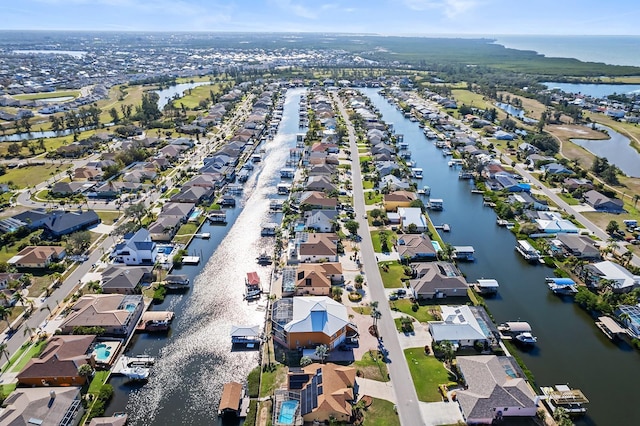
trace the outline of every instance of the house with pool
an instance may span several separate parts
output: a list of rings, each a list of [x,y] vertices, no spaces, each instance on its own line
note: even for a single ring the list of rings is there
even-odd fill
[[[158,253],[158,249],[155,242],[151,240],[151,235],[147,229],[142,228],[134,233],[126,234],[121,242],[115,245],[112,256],[117,263],[123,263],[126,265],[153,265],[156,261]]]
[[[71,308],[71,312],[62,323],[60,327],[63,334],[71,334],[77,328],[99,327],[104,330],[104,335],[126,338],[133,332],[145,308],[142,295],[100,294],[88,294],[79,298]]]
[[[323,423],[328,424],[333,419],[340,423],[347,423],[351,420],[352,410],[352,405],[356,400],[356,368],[334,364],[314,364],[301,368],[290,368],[287,377],[287,382],[284,388],[276,390],[272,423],[277,426],[292,425],[300,425],[313,422],[313,424]]]

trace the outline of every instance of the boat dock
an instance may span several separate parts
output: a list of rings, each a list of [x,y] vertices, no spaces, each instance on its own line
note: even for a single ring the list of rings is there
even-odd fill
[[[136,327],[136,331],[148,331],[148,323],[166,323],[168,329],[168,324],[173,320],[174,316],[174,312],[170,311],[145,311],[142,315]]]
[[[246,418],[249,410],[249,406],[250,398],[247,397],[245,390],[242,384],[235,382],[230,382],[224,384],[218,411],[218,416],[234,415],[239,418]]]
[[[194,236],[195,238],[208,239],[211,237],[211,234],[207,232],[206,233],[202,233],[194,234]]]
[[[598,318],[595,324],[610,340],[614,340],[628,334],[626,329],[616,322],[612,317],[602,316]]]
[[[209,221],[214,224],[226,224],[227,220],[226,216],[226,212],[222,210],[220,210],[209,213],[208,218]]]
[[[444,232],[450,232],[451,229],[449,224],[443,224],[441,225],[434,225],[434,228],[438,230],[442,230]]]
[[[473,288],[481,295],[493,295],[497,294],[499,287],[498,281],[494,279],[478,279],[477,282],[473,284]]]

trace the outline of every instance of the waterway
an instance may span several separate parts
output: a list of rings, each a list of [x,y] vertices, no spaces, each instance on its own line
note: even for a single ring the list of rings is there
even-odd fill
[[[396,133],[403,134],[417,167],[423,168],[424,177],[418,186],[428,185],[432,188],[431,197],[444,199],[444,211],[430,213],[435,225],[449,223],[452,232],[443,234],[445,241],[454,245],[472,245],[475,249],[476,262],[462,263],[460,267],[470,283],[482,277],[498,279],[500,286],[498,298],[487,299],[488,307],[497,322],[521,320],[530,322],[539,342],[533,350],[519,354],[533,374],[538,385],[568,384],[582,390],[590,400],[587,415],[575,422],[579,425],[636,425],[640,416],[640,408],[637,403],[637,379],[640,375],[640,355],[627,346],[618,346],[607,339],[595,326],[593,320],[570,300],[562,300],[548,290],[544,278],[554,274],[551,269],[541,265],[536,266],[526,263],[514,249],[516,241],[512,232],[496,225],[496,216],[492,209],[483,206],[482,197],[471,193],[472,182],[457,178],[458,170],[448,167],[446,157],[426,138],[417,124],[406,119],[374,89],[361,89],[380,111],[386,123],[393,123]]]
[[[58,137],[63,136],[72,135],[73,131],[71,130],[63,130],[58,132],[50,131],[36,131],[26,132],[8,135],[0,136],[0,142],[18,142],[24,140],[33,140],[41,138],[45,138]],[[80,128],[79,131],[83,131],[87,129],[84,128]]]
[[[595,126],[600,130],[606,130],[610,139],[595,140],[583,139],[571,139],[572,142],[583,147],[597,156],[606,158],[612,164],[616,165],[622,172],[631,177],[640,177],[640,154],[630,144],[630,140],[625,136],[606,126],[596,124]]]
[[[115,396],[106,413],[125,411],[130,415],[129,425],[208,425],[218,422],[216,412],[223,384],[230,381],[244,382],[250,370],[257,365],[258,352],[231,352],[230,330],[232,325],[263,325],[265,318],[264,301],[250,304],[243,301],[244,281],[247,272],[258,271],[263,285],[268,286],[271,268],[258,266],[255,259],[262,251],[273,251],[274,238],[260,238],[260,232],[262,223],[280,221],[281,216],[269,213],[270,200],[284,198],[277,195],[275,189],[280,179],[279,169],[284,167],[289,155],[289,149],[295,147],[298,129],[298,106],[303,89],[292,89],[287,92],[282,121],[278,133],[273,140],[264,143],[265,154],[245,184],[236,208],[226,210],[228,223],[225,227],[206,224],[200,232],[211,232],[210,240],[194,240],[189,247],[190,254],[201,256],[202,262],[197,266],[183,266],[177,273],[186,274],[193,284],[189,292],[183,295],[168,295],[163,304],[154,306],[153,310],[172,310],[176,313],[169,335],[141,334],[136,336],[129,351],[130,355],[147,354],[157,358],[149,380],[145,385],[132,385],[123,378],[114,376],[110,382],[115,387]]]
[[[569,93],[588,95],[597,98],[603,98],[613,94],[636,94],[640,92],[640,85],[636,84],[599,84],[550,82],[542,83],[550,89],[559,89],[564,92]]]
[[[181,97],[183,96],[185,91],[200,86],[213,84],[209,82],[196,82],[192,83],[182,83],[170,86],[168,88],[161,90],[154,91],[160,96],[158,102],[158,106],[161,111],[167,103],[175,96],[177,95]]]

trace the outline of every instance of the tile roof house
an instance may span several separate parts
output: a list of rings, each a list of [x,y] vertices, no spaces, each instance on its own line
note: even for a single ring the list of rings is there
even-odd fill
[[[71,334],[76,327],[99,327],[104,329],[106,335],[121,336],[128,336],[133,332],[142,314],[144,307],[144,302],[142,296],[138,295],[98,294],[88,294],[79,298],[71,308],[71,312],[59,327],[63,334]]]
[[[612,213],[622,213],[624,205],[621,199],[614,198],[610,198],[599,192],[594,190],[591,190],[584,193],[583,195],[585,203],[593,207],[595,210],[600,211]]]
[[[7,261],[8,264],[13,265],[18,268],[46,268],[51,263],[63,259],[66,253],[64,247],[60,246],[27,246],[17,254]]]
[[[279,394],[293,394],[299,396],[300,405],[298,413],[304,422],[321,422],[328,423],[332,419],[342,422],[349,423],[353,411],[352,404],[356,399],[355,389],[356,385],[356,371],[355,367],[332,364],[321,364],[315,363],[299,369],[290,368],[287,378],[287,390],[282,389]]]
[[[18,388],[9,395],[2,404],[3,408],[0,412],[0,424],[8,426],[39,425],[75,425],[79,423],[84,412],[81,399],[81,388],[74,386],[61,387]]]
[[[388,189],[389,191],[406,190],[410,189],[410,184],[407,182],[402,180],[391,174],[383,176],[380,180],[379,187]]]
[[[116,262],[123,263],[127,265],[154,265],[158,254],[156,243],[152,241],[149,231],[145,228],[141,228],[133,234],[128,234],[124,236],[124,240],[115,245],[112,255]]]
[[[143,282],[151,282],[153,279],[151,266],[138,266],[110,265],[102,272],[101,283],[101,287],[104,294],[140,294],[140,287]]]
[[[148,226],[148,230],[152,241],[157,242],[159,241],[164,242],[170,242],[182,224],[184,219],[180,216],[162,216],[159,216],[157,220]]]
[[[330,350],[336,347],[349,338],[357,334],[356,326],[350,323],[346,307],[326,296],[310,296],[306,297],[283,298],[275,302],[273,308],[272,321],[274,333],[274,340],[281,345],[290,349],[303,348],[314,348],[318,345],[325,344]]]
[[[179,193],[172,196],[170,200],[171,202],[190,203],[200,204],[201,203],[210,201],[214,195],[214,189],[200,186],[190,186],[188,187],[182,187]]]
[[[436,259],[437,254],[430,238],[424,234],[402,234],[397,240],[396,249],[401,259],[407,259],[414,261],[421,259],[427,260],[430,259]]]
[[[524,378],[512,358],[508,357],[498,357],[494,355],[479,355],[477,356],[463,356],[457,357],[458,366],[467,385],[466,389],[457,391],[457,399],[465,420],[467,424],[493,424],[495,420],[507,423],[506,417],[532,417],[536,415],[538,398]]]
[[[384,195],[384,204],[385,210],[390,211],[396,211],[400,207],[410,207],[410,204],[417,199],[415,192],[401,190],[403,191],[395,191]]]
[[[308,191],[301,194],[300,199],[300,206],[306,205],[312,208],[327,209],[335,209],[338,204],[338,200],[335,198],[331,198],[322,192],[318,191]]]
[[[331,181],[330,177],[323,175],[318,176],[310,176],[307,181],[305,188],[309,191],[319,191],[328,192],[335,191],[337,188]]]
[[[88,364],[95,368],[95,360],[90,350],[96,339],[96,335],[57,335],[52,337],[40,355],[29,360],[21,371],[17,375],[18,384],[24,386],[81,386],[85,384],[86,378],[78,374],[78,368],[84,364]]]
[[[338,260],[337,244],[338,240],[338,236],[334,233],[310,233],[306,235],[306,239],[300,242],[298,251],[299,253],[299,262],[317,262],[322,261],[337,262]]]
[[[311,263],[303,263],[298,265],[296,272],[295,290],[294,295],[299,296],[305,295],[324,296],[330,295],[332,286],[344,282],[344,277],[342,273],[342,266],[340,262],[324,263],[319,264]]]
[[[468,285],[465,279],[457,268],[453,264],[445,262],[415,263],[411,266],[415,272],[416,278],[409,280],[409,284],[413,294],[416,299],[437,299],[447,297],[466,297],[467,293]]]

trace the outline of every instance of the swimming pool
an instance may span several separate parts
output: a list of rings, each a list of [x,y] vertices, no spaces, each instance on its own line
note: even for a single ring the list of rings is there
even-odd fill
[[[129,303],[125,305],[125,310],[129,312],[134,312],[137,306],[138,305],[131,303]]]
[[[200,216],[201,212],[198,208],[197,210],[194,210],[189,217],[188,221],[195,221]]]
[[[157,248],[159,253],[170,255],[173,250],[173,246],[164,246],[158,245]]]
[[[109,358],[111,354],[111,347],[103,343],[99,343],[101,344],[96,345],[94,349],[94,354],[98,362],[106,362]]]
[[[298,405],[298,401],[294,400],[288,400],[281,403],[280,412],[278,420],[279,424],[285,424],[290,425],[294,424],[295,416],[297,409]]]
[[[438,241],[432,240],[431,242],[434,249],[438,252],[442,251],[442,249]]]

